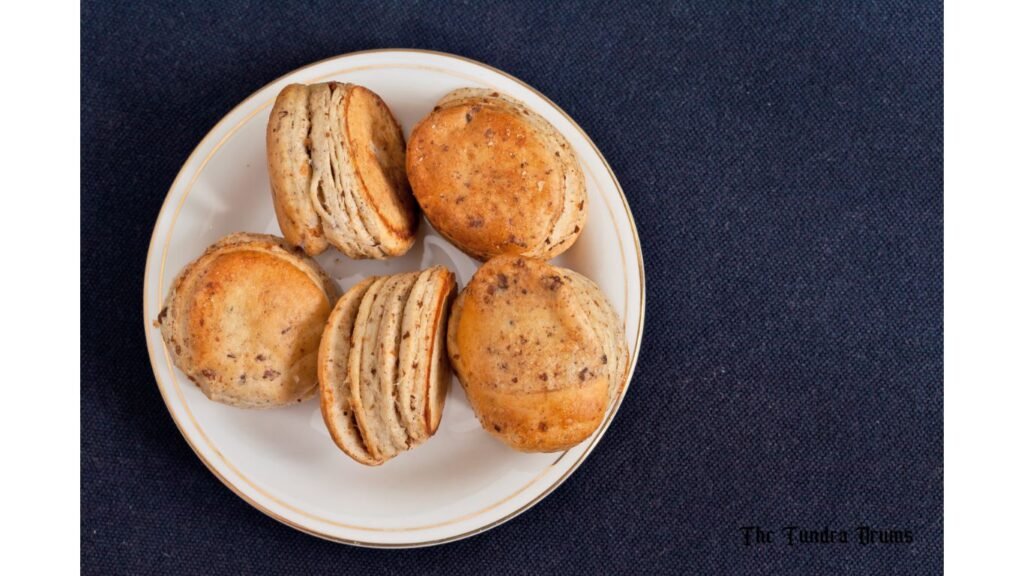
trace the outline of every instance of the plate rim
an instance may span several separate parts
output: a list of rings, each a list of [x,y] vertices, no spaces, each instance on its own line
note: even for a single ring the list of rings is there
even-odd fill
[[[153,377],[167,410],[179,433],[206,468],[226,487],[245,502],[263,514],[291,528],[324,540],[361,547],[389,549],[405,549],[435,546],[460,540],[485,532],[509,521],[532,508],[568,480],[596,448],[621,406],[633,378],[642,343],[646,316],[646,278],[641,243],[632,211],[617,176],[600,150],[586,132],[571,116],[544,94],[518,77],[482,62],[456,54],[426,49],[402,48],[381,48],[349,52],[324,58],[288,71],[255,90],[225,113],[202,137],[182,164],[166,193],[153,225],[145,263],[143,289],[143,325]],[[186,433],[171,407],[159,376],[151,343],[150,321],[146,313],[146,300],[150,290],[149,273],[159,224],[164,216],[173,191],[205,142],[217,131],[225,121],[267,88],[287,77],[324,63],[358,55],[388,53],[423,54],[431,56],[452,59],[477,66],[509,79],[547,103],[583,136],[609,174],[625,210],[636,251],[639,283],[639,317],[637,339],[631,355],[627,379],[619,398],[607,418],[607,422],[590,445],[560,477],[529,501],[499,519],[461,533],[427,541],[399,542],[374,542],[345,538],[317,531],[284,517],[255,500],[225,477],[201,452]]]

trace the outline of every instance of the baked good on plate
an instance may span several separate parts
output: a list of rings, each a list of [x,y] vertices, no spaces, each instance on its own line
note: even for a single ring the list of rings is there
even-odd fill
[[[454,274],[438,266],[422,271],[366,279],[351,289],[339,300],[328,321],[320,346],[318,369],[321,392],[321,410],[326,425],[337,446],[356,461],[368,465],[378,465],[423,442],[435,433],[439,425],[450,378],[450,370],[444,349],[448,311],[456,290]]]
[[[483,428],[515,449],[528,452],[562,451],[584,440],[595,431],[620,392],[628,363],[621,322],[594,283],[574,272],[523,256],[499,256],[485,262],[455,301],[448,327],[448,350],[453,368]]]
[[[519,254],[547,260],[567,250],[582,231],[586,221],[587,201],[584,178],[574,151],[565,138],[549,122],[517,100],[494,91],[475,88],[464,88],[448,93],[412,131],[406,157],[408,175],[413,192],[426,217],[439,232],[459,248],[477,259],[484,260],[503,254]]]
[[[414,244],[418,221],[418,211],[410,192],[405,170],[405,143],[401,127],[384,102],[373,91],[351,84],[329,82],[309,85],[291,84],[281,91],[272,110],[267,128],[267,159],[275,210],[280,227],[287,240],[303,248],[307,254],[316,255],[333,245],[350,257],[380,259],[403,254]]]
[[[318,348],[323,329],[338,294],[336,286],[315,261],[281,239],[270,235],[237,233],[219,240],[181,271],[173,283],[158,318],[162,336],[173,361],[211,400],[238,407],[262,408],[286,405],[309,398],[317,392],[316,361]]]

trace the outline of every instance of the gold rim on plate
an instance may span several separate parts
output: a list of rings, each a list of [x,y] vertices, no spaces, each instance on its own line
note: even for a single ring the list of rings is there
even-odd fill
[[[466,62],[503,76],[539,97],[565,118],[583,137],[601,161],[615,186],[628,218],[636,252],[640,291],[639,326],[631,353],[627,382],[599,429],[592,435],[589,443],[573,464],[544,491],[506,515],[485,525],[454,535],[434,540],[399,543],[376,543],[342,538],[311,529],[282,516],[256,501],[226,478],[202,453],[185,432],[170,404],[164,384],[159,375],[150,343],[150,317],[146,300],[149,290],[150,259],[156,239],[157,225],[153,231],[147,256],[143,301],[143,317],[151,366],[161,394],[179,431],[202,462],[224,485],[250,505],[278,521],[295,529],[326,540],[359,546],[382,548],[406,548],[430,546],[460,540],[488,530],[509,520],[531,508],[564,482],[592,452],[614,418],[629,387],[635,368],[643,333],[646,300],[644,265],[635,221],[619,182],[603,155],[583,129],[562,109],[540,92],[517,78],[483,63],[468,58],[441,52],[413,49],[379,49],[354,52],[321,60],[293,70],[262,87],[233,108],[206,134],[187,159],[172,184],[157,218],[158,223],[166,212],[172,191],[176,188],[186,167],[190,165],[202,145],[238,110],[254,99],[256,95],[282,79],[323,63],[359,55],[378,53],[419,53]],[[380,529],[345,524],[326,519],[297,508],[271,495],[243,475],[211,442],[193,415],[181,392],[165,345],[164,352],[179,399],[193,425],[210,449],[229,468],[255,490],[279,505],[317,521],[355,530],[393,532],[421,530],[458,523],[487,512],[507,502],[530,487],[561,461],[568,451],[564,452],[529,482],[499,501],[480,510],[445,521],[411,528]],[[194,184],[210,159],[238,130],[274,101],[271,99],[240,120],[207,154],[193,176],[174,213],[162,254],[159,275],[159,289],[163,288],[164,267],[171,235],[179,213]],[[393,67],[408,67],[425,68],[487,85],[478,78],[435,67],[405,64],[399,65],[378,64],[335,71],[320,76],[313,81],[360,70]],[[611,220],[619,240],[620,256],[625,269],[625,257],[622,251],[621,235],[613,214]],[[628,311],[628,280],[624,285],[626,305],[623,309]],[[610,203],[598,185],[607,208],[611,211]]]

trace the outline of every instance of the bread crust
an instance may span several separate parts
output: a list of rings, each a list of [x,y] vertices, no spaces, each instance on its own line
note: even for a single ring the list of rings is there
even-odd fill
[[[555,220],[550,234],[543,244],[535,250],[522,253],[528,256],[548,260],[567,250],[576,240],[586,223],[588,202],[584,176],[578,159],[566,138],[541,116],[533,112],[522,102],[504,94],[481,88],[462,88],[449,93],[439,103],[441,107],[463,103],[484,103],[505,108],[509,112],[520,116],[535,129],[552,151],[561,172],[565,191],[562,211]]]
[[[357,181],[353,196],[364,225],[386,256],[402,255],[414,244],[419,220],[419,213],[409,185],[405,166],[406,144],[401,127],[388,107],[378,95],[362,86],[352,85],[344,104],[347,148]]]
[[[430,223],[456,246],[478,259],[485,260],[500,254],[519,254],[548,259],[569,248],[584,226],[586,218],[586,198],[585,185],[575,154],[564,137],[545,120],[518,101],[493,91],[463,88],[446,95],[432,112],[415,127],[410,138],[406,169],[414,194]]]
[[[286,405],[309,398],[316,393],[316,356],[324,326],[337,295],[337,287],[316,262],[302,254],[301,250],[274,236],[240,233],[230,235],[213,244],[198,258],[181,271],[172,285],[159,318],[161,333],[173,361],[211,400],[238,407],[263,408]]]
[[[423,414],[429,436],[435,434],[440,424],[451,379],[451,369],[446,350],[447,321],[450,314],[450,307],[457,292],[457,283],[454,275],[446,269],[442,269],[435,293],[436,297],[427,301],[435,302],[437,307],[432,319],[426,325],[431,335],[429,351],[429,370],[425,378],[419,374],[417,381],[423,383],[420,391],[427,398]]]
[[[456,300],[448,327],[448,350],[453,367],[479,420],[486,430],[517,450],[533,452],[562,450],[585,439],[599,426],[608,405],[611,377],[602,336],[593,324],[587,307],[591,305],[567,278],[564,270],[535,259],[518,256],[497,256],[483,265]]]
[[[269,176],[275,213],[284,237],[289,243],[301,247],[308,255],[315,255],[324,251],[329,245],[323,235],[319,217],[309,199],[310,181],[312,172],[308,138],[311,126],[308,105],[308,88],[303,85],[294,84],[285,87],[276,99],[267,127],[266,140]]]
[[[378,294],[387,281],[386,277],[376,278],[362,298],[354,325],[348,365],[349,375],[348,381],[351,403],[365,447],[374,460],[385,460],[384,452],[377,434],[373,433],[371,418],[372,414],[371,407],[364,400],[362,392],[363,386],[361,380],[363,372],[364,350],[368,342],[367,328]],[[373,340],[368,345],[374,349]]]
[[[625,338],[624,325],[601,290],[593,281],[579,273],[568,269],[563,269],[564,277],[573,284],[577,286],[584,301],[584,307],[590,320],[602,338],[603,355],[602,362],[607,364],[610,378],[608,406],[613,405],[625,384],[629,363],[629,353]]]

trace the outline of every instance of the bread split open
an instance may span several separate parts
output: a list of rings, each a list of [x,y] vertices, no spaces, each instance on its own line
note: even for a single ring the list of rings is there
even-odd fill
[[[311,255],[320,254],[331,244],[350,257],[380,259],[403,254],[414,244],[418,221],[418,211],[405,174],[405,143],[401,127],[384,102],[371,90],[352,84],[329,82],[309,85],[294,84],[283,88],[273,107],[267,129],[267,159],[276,215],[285,238]]]
[[[330,316],[320,346],[318,364],[322,416],[332,438],[339,448],[359,463],[376,466],[425,441],[437,431],[443,410],[451,373],[444,348],[448,313],[456,288],[454,273],[438,265],[424,271],[365,279],[344,294]]]

